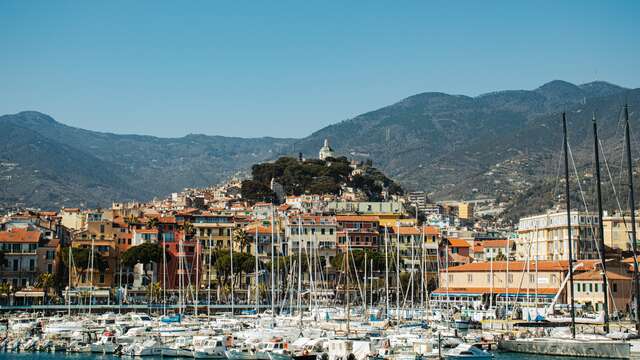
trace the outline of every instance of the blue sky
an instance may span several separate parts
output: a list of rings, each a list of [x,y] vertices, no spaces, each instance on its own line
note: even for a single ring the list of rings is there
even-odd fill
[[[640,87],[640,27],[637,21],[640,10],[640,1],[364,1],[33,1],[5,0],[0,2],[0,114],[29,110],[40,110],[67,124],[94,130],[179,137],[189,133],[251,137],[263,136],[302,137],[322,127],[389,104],[416,93],[434,91],[471,95],[502,89],[531,89],[556,78],[578,83],[601,79],[629,87]]]

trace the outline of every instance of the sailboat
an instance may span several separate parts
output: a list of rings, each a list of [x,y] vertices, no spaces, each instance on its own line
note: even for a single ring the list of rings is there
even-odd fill
[[[582,335],[576,338],[576,318],[575,314],[573,274],[574,270],[574,262],[572,250],[570,189],[569,176],[568,144],[566,120],[566,114],[562,113],[565,181],[565,195],[567,218],[569,268],[569,287],[571,322],[571,338],[559,336],[555,337],[541,337],[518,339],[504,339],[499,341],[499,348],[508,351],[541,355],[569,356],[578,357],[630,359],[630,346],[628,342],[610,340],[605,337]],[[597,127],[594,116],[593,123],[597,182],[598,200],[600,226],[602,226],[602,214],[600,193],[599,160],[598,152]],[[605,266],[604,243],[600,245],[600,254],[603,270]],[[605,324],[605,331],[608,331],[608,315],[605,301],[605,314],[603,320]],[[626,136],[628,140],[628,115],[627,117]],[[603,279],[606,287],[606,278]],[[602,228],[600,233],[602,239]],[[631,174],[631,167],[628,168]]]

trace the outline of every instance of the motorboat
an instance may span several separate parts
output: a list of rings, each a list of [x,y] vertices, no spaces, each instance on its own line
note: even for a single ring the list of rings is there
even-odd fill
[[[185,336],[176,338],[172,343],[166,344],[162,347],[162,357],[192,357],[192,347],[193,339],[189,336]]]
[[[469,344],[463,343],[450,350],[445,353],[445,359],[465,359],[488,360],[493,359],[494,355],[486,351],[474,346]]]
[[[91,344],[91,353],[114,354],[118,350],[119,346],[115,334],[109,331],[105,331],[97,342]]]
[[[228,338],[226,339],[223,337],[219,336],[217,337],[195,337],[193,341],[193,348],[192,357],[199,359],[226,359],[227,357],[226,353],[227,349]]]

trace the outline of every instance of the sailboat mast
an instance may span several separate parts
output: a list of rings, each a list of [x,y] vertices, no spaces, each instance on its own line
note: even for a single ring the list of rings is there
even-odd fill
[[[571,220],[571,207],[570,196],[568,150],[568,141],[566,121],[566,115],[563,111],[562,115],[563,133],[564,163],[565,177],[565,189],[566,207],[567,221],[568,243],[568,253],[569,257],[568,262],[568,266],[570,285],[570,294],[571,328],[572,338],[575,338],[576,333],[575,328],[574,288],[573,271],[573,254]]]
[[[347,242],[347,246],[344,259],[345,263],[346,283],[346,336],[348,337],[350,333],[350,278],[349,263],[350,241],[348,229],[346,233]]]
[[[397,321],[399,325],[400,319],[400,300],[402,292],[401,290],[400,273],[400,224],[398,221],[397,224],[396,249],[397,254],[396,259],[396,311]]]
[[[231,279],[230,283],[231,291],[231,315],[233,318],[234,312],[234,286],[235,288],[234,279],[235,281],[234,273],[233,252],[233,240],[232,236],[233,230],[229,228],[229,238],[230,260],[230,267]]]
[[[636,308],[635,314],[636,326],[636,330],[640,333],[640,279],[638,273],[637,244],[636,233],[635,204],[633,180],[633,168],[631,155],[630,138],[630,129],[629,122],[628,105],[625,103],[625,131],[626,153],[628,172],[629,200],[631,223],[631,232],[634,263],[634,279]]]
[[[67,290],[68,308],[68,315],[71,316],[71,293],[70,293],[72,286],[72,247],[70,243],[69,242],[68,255],[68,286]]]
[[[386,317],[388,317],[389,305],[389,272],[388,251],[388,229],[389,228],[385,227],[385,248],[384,246],[385,252],[385,293],[386,307],[385,309]]]
[[[255,283],[255,297],[256,311],[256,315],[260,314],[259,313],[259,285],[258,280],[259,282],[258,265],[258,254],[259,234],[258,229],[260,224],[256,224],[256,228],[254,246],[255,250],[255,275],[254,279]]]
[[[271,206],[271,305],[272,317],[276,318],[275,317],[275,289],[274,256],[275,249],[274,240],[275,215],[274,213],[273,204]]]
[[[597,127],[595,113],[592,120],[593,125],[594,145],[594,149],[596,177],[597,200],[598,212],[598,234],[600,238],[599,246],[602,270],[603,298],[604,296],[604,329],[605,333],[609,333],[609,319],[608,296],[608,288],[606,272],[606,255],[604,238],[603,219],[602,199],[601,190],[601,179],[599,157],[599,147]]]

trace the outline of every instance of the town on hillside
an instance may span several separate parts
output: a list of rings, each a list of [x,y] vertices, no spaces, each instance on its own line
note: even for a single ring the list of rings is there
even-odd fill
[[[490,200],[432,202],[424,192],[405,192],[369,164],[336,156],[326,140],[316,159],[288,158],[254,166],[252,179],[232,180],[211,188],[186,190],[148,203],[113,203],[109,209],[62,208],[57,211],[21,210],[5,214],[0,220],[0,306],[49,305],[76,306],[164,304],[181,308],[210,304],[279,304],[286,309],[299,301],[329,301],[385,304],[389,306],[496,310],[497,317],[504,316],[506,310],[540,308],[568,302],[569,243],[566,211],[559,208],[521,218],[516,227],[503,225],[499,220],[500,205]],[[597,241],[600,237],[597,214],[580,211],[571,211],[571,227],[574,264],[574,300],[584,312],[599,312],[605,305]],[[631,315],[633,294],[633,270],[632,249],[629,240],[630,216],[604,213],[602,224],[612,302],[607,302],[611,315],[621,318]],[[325,189],[316,193],[308,189]]]

